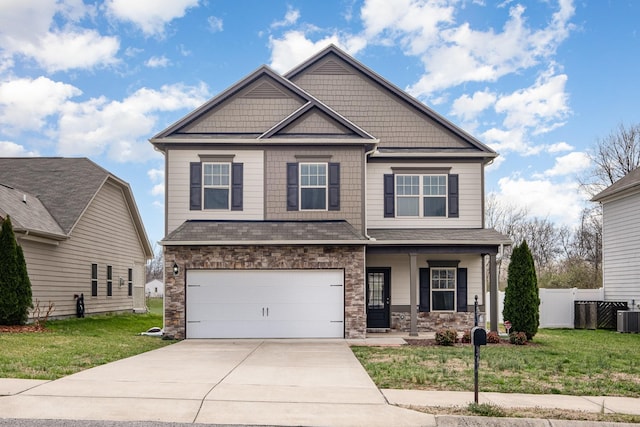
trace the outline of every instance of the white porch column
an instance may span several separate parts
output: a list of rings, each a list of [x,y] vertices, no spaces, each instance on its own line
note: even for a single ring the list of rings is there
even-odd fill
[[[498,299],[499,291],[498,293],[497,272],[497,265],[496,254],[490,254],[490,260],[489,264],[490,274],[490,330],[498,333]]]
[[[417,258],[417,254],[413,253],[410,253],[410,322],[410,336],[418,336],[417,327],[417,297],[418,281]]]

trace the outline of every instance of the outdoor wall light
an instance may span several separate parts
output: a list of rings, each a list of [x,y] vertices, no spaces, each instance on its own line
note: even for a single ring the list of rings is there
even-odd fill
[[[119,279],[119,285],[121,288],[124,284],[124,280],[121,276]]]
[[[173,269],[173,273],[176,277],[179,273],[179,267],[175,261],[174,260]]]

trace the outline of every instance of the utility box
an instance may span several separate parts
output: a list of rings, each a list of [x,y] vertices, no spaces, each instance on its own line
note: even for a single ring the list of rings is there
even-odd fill
[[[638,333],[640,332],[640,311],[617,311],[617,331],[620,332],[627,333],[631,332]]]
[[[475,326],[477,327],[472,328],[471,331],[471,343],[475,346],[479,346],[488,344],[487,343],[487,334],[485,329]]]

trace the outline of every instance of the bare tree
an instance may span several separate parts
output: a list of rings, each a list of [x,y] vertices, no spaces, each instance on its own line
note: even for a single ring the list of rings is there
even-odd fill
[[[620,179],[633,170],[640,166],[640,122],[627,127],[622,123],[607,137],[597,141],[593,150],[588,153],[592,166],[586,175],[579,180],[581,184],[589,194],[593,196]]]
[[[155,279],[163,280],[164,263],[163,262],[163,252],[162,247],[159,248],[154,244],[153,250],[154,256],[151,260],[148,261],[146,265],[146,281],[147,283]]]

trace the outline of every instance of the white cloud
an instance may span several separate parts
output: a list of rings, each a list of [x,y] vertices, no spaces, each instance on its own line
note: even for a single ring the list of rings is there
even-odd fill
[[[480,113],[494,104],[497,98],[496,94],[491,92],[487,88],[483,91],[477,91],[470,97],[469,95],[465,94],[456,99],[453,103],[451,114],[457,116],[466,121],[472,120]]]
[[[79,89],[69,84],[54,81],[42,76],[35,79],[24,78],[12,80],[0,83],[0,122],[5,129],[38,130],[45,126],[47,117],[58,114],[63,104],[69,99],[82,93]]]
[[[154,196],[160,196],[164,195],[165,187],[164,183],[160,183],[158,184],[157,184],[152,187],[151,194]]]
[[[2,157],[34,157],[39,155],[37,151],[29,151],[23,146],[10,141],[0,141],[0,152]]]
[[[223,21],[222,19],[215,16],[209,16],[207,20],[209,27],[209,28],[213,33],[223,31]]]
[[[491,148],[498,152],[515,152],[527,156],[536,154],[543,150],[544,146],[532,146],[527,137],[526,132],[522,128],[514,129],[501,129],[493,127],[485,131],[481,135],[481,139],[491,146]]]
[[[206,100],[208,93],[206,86],[190,87],[179,84],[163,86],[160,90],[143,88],[121,101],[110,101],[104,97],[94,98],[82,103],[67,103],[62,110],[59,125],[58,153],[67,156],[75,156],[79,155],[94,156],[107,153],[110,158],[120,162],[147,160],[153,153],[146,139],[158,126],[157,113],[185,109],[192,109],[200,105]]]
[[[95,13],[95,7],[78,0],[71,0],[64,2],[52,0],[7,0],[0,3],[0,45],[4,55],[2,68],[6,68],[10,57],[17,55],[23,55],[33,59],[42,67],[50,72],[79,68],[92,68],[99,65],[108,65],[116,62],[115,56],[119,48],[118,37],[102,36],[97,31],[76,27],[77,22],[86,16]],[[53,18],[60,17],[60,24]]]
[[[499,97],[494,108],[497,113],[505,114],[504,126],[508,128],[532,128],[535,134],[543,133],[562,124],[561,120],[569,114],[569,108],[567,104],[568,96],[565,91],[567,76],[563,74],[559,75],[552,75],[548,72],[539,77],[534,85],[528,88],[517,90],[511,94]]]
[[[525,209],[532,216],[549,219],[558,224],[571,226],[576,224],[579,220],[581,211],[586,200],[580,192],[578,183],[569,181],[554,182],[548,179],[535,179],[529,180],[519,177],[515,178],[505,177],[497,181],[500,189],[496,196],[501,203]]]
[[[558,143],[549,145],[546,150],[550,153],[553,153],[564,152],[573,150],[574,147],[569,144],[565,142],[560,142]]]
[[[155,183],[162,182],[164,181],[165,174],[164,169],[150,169],[147,173],[148,176],[151,181]]]
[[[145,62],[146,66],[150,68],[162,68],[167,67],[170,63],[169,59],[167,57],[163,56],[157,57],[158,56],[154,56],[150,58]]]
[[[583,152],[573,152],[563,156],[556,158],[554,166],[550,169],[546,170],[543,175],[549,177],[567,175],[574,175],[590,167],[590,160],[587,154]]]
[[[20,46],[20,52],[35,59],[38,64],[48,71],[52,72],[78,68],[91,68],[98,65],[109,65],[117,62],[116,55],[119,49],[119,40],[115,37],[103,37],[98,32],[91,30],[84,30],[76,32],[49,32],[36,43],[27,43]]]
[[[161,35],[165,29],[165,25],[174,19],[183,17],[188,9],[194,7],[198,6],[199,0],[106,0],[105,6],[109,15],[119,20],[131,22],[142,30],[145,35]]]
[[[295,9],[288,5],[287,11],[283,20],[273,22],[271,25],[271,28],[275,28],[294,25],[298,20],[300,16],[299,10]]]

